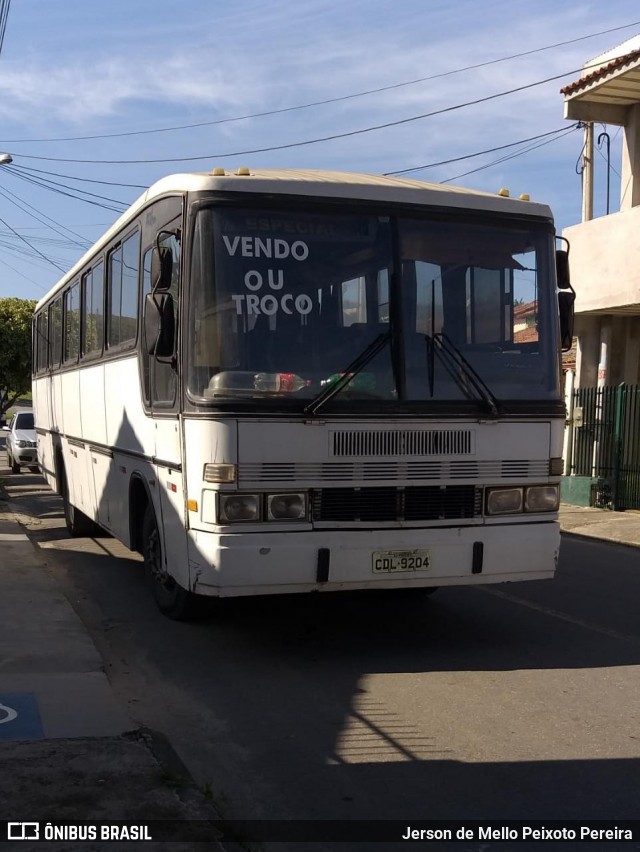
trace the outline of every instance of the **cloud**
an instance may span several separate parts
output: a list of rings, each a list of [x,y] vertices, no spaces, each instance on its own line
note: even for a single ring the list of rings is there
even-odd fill
[[[583,67],[584,61],[631,35],[629,29],[538,54],[455,74],[449,71],[622,24],[631,17],[627,0],[608,0],[606,9],[590,0],[539,0],[534,6],[521,0],[428,0],[304,0],[241,0],[226,4],[195,0],[165,8],[155,0],[112,0],[107,4],[60,2],[53,14],[50,0],[34,0],[14,7],[0,65],[0,112],[4,139],[107,134],[202,122],[339,97],[440,73],[447,76],[312,108],[185,131],[60,145],[6,145],[18,164],[20,153],[98,160],[174,157],[261,148],[341,133],[441,109]],[[579,75],[573,72],[566,78],[452,112],[330,142],[210,162],[118,166],[24,163],[85,177],[145,184],[170,171],[224,165],[327,167],[379,172],[416,166],[496,146],[564,126],[561,86]],[[493,191],[503,184],[551,204],[567,222],[579,216],[580,186],[573,166],[582,146],[579,132],[529,154],[459,180],[462,184]],[[88,209],[79,203],[19,182],[20,196],[64,222],[77,223]],[[418,173],[419,177],[437,182],[498,158],[487,156]],[[105,194],[126,198],[126,191],[105,190]],[[12,224],[24,215],[11,209]]]
[[[318,0],[296,14],[290,2],[265,5],[245,3],[240,13],[224,17],[206,31],[200,43],[172,48],[168,33],[155,35],[168,41],[132,51],[126,45],[90,54],[57,52],[53,66],[50,57],[3,64],[0,76],[0,114],[16,122],[62,124],[66,123],[89,129],[96,120],[120,117],[139,104],[171,111],[208,110],[210,116],[268,109],[365,90],[447,71],[518,50],[500,39],[501,32],[512,32],[512,21],[507,18],[487,29],[480,18],[472,40],[468,37],[475,6],[462,3],[468,13],[466,25],[444,38],[417,39],[411,27],[379,27],[379,20],[363,18],[361,38],[355,38],[352,28],[335,27],[335,4]],[[368,116],[373,118],[406,109],[434,107],[510,87],[581,66],[586,48],[580,45],[401,88],[331,105],[331,120]],[[527,45],[540,45],[558,40],[558,33],[573,32],[577,13],[572,10],[531,17]],[[432,30],[445,26],[449,15],[444,6],[430,4],[429,24]],[[550,97],[532,91],[521,96],[527,107]],[[495,101],[482,109],[501,115],[508,111]],[[314,27],[312,39],[293,36]],[[290,125],[297,117],[292,112],[285,121]],[[359,3],[353,13],[364,10],[367,4]],[[327,112],[318,112],[326,126]],[[304,111],[304,122],[309,121],[310,111]]]

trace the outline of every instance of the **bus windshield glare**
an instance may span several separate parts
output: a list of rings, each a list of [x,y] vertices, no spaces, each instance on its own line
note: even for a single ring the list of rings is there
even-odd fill
[[[300,410],[343,376],[342,386],[327,404],[327,410],[344,410],[368,400],[392,409],[403,403],[456,407],[459,403],[483,405],[487,398],[506,402],[555,400],[559,397],[557,308],[551,268],[553,240],[548,228],[534,223],[463,219],[327,213],[208,207],[198,211],[192,248],[188,332],[188,391],[193,401],[211,403],[247,399],[271,408],[283,400],[300,400]],[[386,341],[350,377],[344,372],[383,335]],[[472,372],[478,377],[486,391],[473,391]]]

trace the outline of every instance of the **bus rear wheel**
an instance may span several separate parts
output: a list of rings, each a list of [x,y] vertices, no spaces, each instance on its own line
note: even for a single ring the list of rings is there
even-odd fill
[[[196,595],[180,586],[166,571],[164,564],[160,531],[158,527],[153,507],[149,504],[146,509],[142,529],[142,551],[147,581],[150,586],[155,602],[162,613],[173,620],[186,621],[202,616],[204,610],[202,596]]]

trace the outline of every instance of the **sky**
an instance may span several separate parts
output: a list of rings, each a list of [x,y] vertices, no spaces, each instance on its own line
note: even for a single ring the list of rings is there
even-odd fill
[[[226,168],[297,167],[387,173],[450,160],[560,130],[566,131],[503,150],[408,173],[413,177],[494,192],[502,187],[552,206],[558,232],[581,219],[581,180],[577,168],[583,144],[582,132],[564,118],[561,88],[579,77],[579,70],[589,59],[640,33],[640,7],[631,0],[564,0],[508,0],[232,0],[102,0],[13,0],[0,53],[0,152],[11,154],[13,163],[0,166],[0,296],[40,299],[145,188],[168,173]],[[596,126],[596,137],[606,130],[611,138],[611,212],[618,208],[622,133],[618,127]],[[595,154],[595,216],[605,213],[607,166],[603,146]],[[256,153],[247,152],[345,134],[383,124],[392,126],[324,141]],[[529,85],[527,89],[457,109],[453,107]],[[538,50],[576,39],[572,44]]]

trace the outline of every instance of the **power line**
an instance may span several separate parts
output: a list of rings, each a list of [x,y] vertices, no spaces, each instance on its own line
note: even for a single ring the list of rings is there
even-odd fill
[[[11,231],[37,254],[49,263],[57,268],[59,271],[64,272],[64,268],[60,266],[32,245],[25,237],[20,234],[3,219],[0,216],[0,222]]]
[[[54,157],[30,155],[14,152],[14,156],[19,156],[26,159],[42,161],[108,165],[132,165],[180,162],[229,158],[250,154],[263,153],[301,147],[355,136],[405,124],[487,102],[561,79],[571,74],[583,72],[596,64],[572,70],[537,81],[490,95],[425,113],[350,131],[296,142],[245,150],[183,157],[124,160],[104,160]]]
[[[627,24],[522,52],[415,79],[350,94],[277,109],[208,121],[143,130],[69,137],[62,137],[3,140],[2,145],[30,143],[47,143],[81,141],[126,137],[178,131],[272,116],[359,98],[458,74],[565,46],[621,30],[640,25],[640,20]],[[99,161],[70,161],[68,162],[101,162]],[[143,162],[168,162],[169,160]],[[181,159],[205,159],[198,157]]]
[[[561,128],[521,140],[470,154],[420,166],[382,173],[386,176],[391,176],[404,174],[436,167],[477,157],[486,154],[492,153],[549,136],[555,135],[562,133],[568,129],[574,129],[579,125],[575,124],[569,127],[565,126]]]
[[[0,194],[24,212],[48,228],[61,236],[66,236],[57,228],[62,228],[79,239],[83,242],[71,241],[73,245],[83,248],[87,248],[90,244],[85,238],[77,234],[49,217],[24,200],[20,199],[8,190],[0,189]],[[48,224],[45,219],[57,227],[52,227],[52,224]],[[67,242],[69,237],[66,237]]]
[[[0,262],[6,266],[14,272],[24,278],[37,287],[45,292],[47,292],[49,288],[42,285],[30,278],[22,272],[17,269],[0,257]]]
[[[128,206],[128,202],[126,202],[101,195],[84,190],[59,182],[47,179],[48,178],[31,177],[31,181],[39,181],[43,187],[46,183],[52,187],[67,189],[78,194],[78,198],[81,200],[86,200],[79,197],[85,195],[105,201],[126,206]],[[18,177],[26,179],[26,176],[22,174],[17,174]]]
[[[31,235],[30,239],[33,243],[43,246],[50,246],[63,251],[78,251],[79,245],[69,239],[65,239],[54,235],[48,236],[35,236]],[[13,240],[13,234],[0,228],[0,239],[9,239]],[[20,227],[16,228],[19,233],[24,233],[27,229]]]
[[[78,194],[79,190],[74,194],[73,192],[66,192],[62,189],[57,188],[52,182],[43,179],[30,177],[14,172],[16,178],[48,190],[55,193],[105,209],[110,210],[117,213],[121,213],[128,205],[127,203],[118,201],[120,207],[116,207],[86,198]]]
[[[2,0],[0,7],[0,52],[1,52],[4,41],[10,5],[11,0]]]
[[[22,259],[27,258],[41,265],[43,264],[37,253],[30,251],[26,248],[15,244],[6,240],[0,239],[0,246],[6,250]],[[69,265],[66,259],[59,257],[58,259],[61,263]],[[52,262],[52,259],[49,255],[48,261]]]
[[[440,181],[441,184],[444,184],[492,167],[501,163],[515,158],[538,148],[549,144],[567,136],[575,129],[576,125],[572,125],[563,133],[539,143],[536,145],[532,145],[527,148],[509,155],[501,157],[491,162],[478,167],[450,178]]]
[[[43,170],[31,167],[20,166],[19,164],[13,163],[11,167],[11,171],[18,171],[30,175],[39,174],[46,175],[50,177],[59,177],[79,182],[88,183],[126,188],[130,188],[144,190],[148,189],[149,186],[126,183],[85,178]]]

